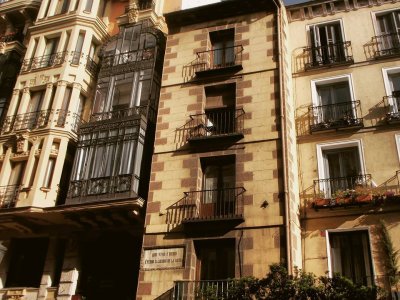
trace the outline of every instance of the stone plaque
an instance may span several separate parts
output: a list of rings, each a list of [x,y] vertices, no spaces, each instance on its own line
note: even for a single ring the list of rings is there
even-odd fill
[[[184,266],[184,247],[177,247],[175,248],[168,248],[148,249],[144,250],[143,269],[147,270],[154,269],[167,269],[180,268]]]

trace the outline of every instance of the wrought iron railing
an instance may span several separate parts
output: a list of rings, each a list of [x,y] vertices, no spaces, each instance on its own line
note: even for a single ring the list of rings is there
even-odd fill
[[[388,33],[390,34],[385,34],[373,37],[372,39],[372,43],[374,48],[374,56],[375,58],[379,58],[394,55],[399,55],[400,53],[400,33]]]
[[[336,43],[331,43],[327,45],[306,47],[304,48],[305,60],[305,70],[323,66],[327,66],[337,64],[354,63],[352,52],[351,43],[349,40],[344,42]]]
[[[2,125],[1,130],[1,134],[10,134],[17,131],[26,130],[35,130],[47,128],[51,126],[51,123],[57,127],[65,127],[65,125],[69,123],[72,131],[77,132],[79,126],[84,123],[84,122],[79,115],[66,110],[52,110],[45,110],[10,116],[6,117]]]
[[[63,64],[66,60],[67,52],[58,52],[58,53],[47,55],[37,57],[29,59],[25,59],[22,64],[21,71],[22,72],[28,72],[34,70],[59,66]]]
[[[95,122],[114,119],[121,119],[130,117],[138,115],[146,115],[148,107],[146,106],[136,106],[138,107],[133,107],[131,108],[112,111],[100,113],[93,114],[90,118],[90,122]]]
[[[173,291],[173,300],[186,300],[191,299],[195,300],[220,299],[233,299],[230,293],[231,289],[235,286],[235,280],[213,280],[191,281],[175,281]]]
[[[140,180],[132,174],[126,174],[128,175],[123,175],[103,177],[80,180],[72,180],[69,187],[68,194],[68,198],[83,198],[93,196],[101,197],[101,195],[105,195],[108,197],[112,197],[112,195],[129,192],[131,191],[134,184],[133,180]]]
[[[127,52],[109,56],[104,57],[102,61],[102,68],[112,67],[113,66],[131,63],[148,60],[151,60],[155,58],[155,48],[146,48],[148,49],[144,49],[133,51]]]
[[[4,42],[6,43],[16,41],[22,42],[24,37],[24,36],[21,31],[16,33],[8,34],[0,37],[0,42]]]
[[[242,45],[236,45],[238,46],[228,47],[199,52],[197,52],[197,57],[195,62],[193,65],[195,69],[195,72],[199,72],[211,70],[227,68],[242,65],[243,47]]]
[[[233,188],[216,189],[187,192],[184,193],[184,198],[167,208],[167,224],[177,224],[185,221],[206,220],[213,220],[228,219],[240,217],[243,217],[243,209],[244,193],[246,190],[242,187]]]
[[[370,174],[363,174],[365,175],[360,175],[314,180],[314,205],[321,206],[331,206],[365,202],[372,202],[372,178]]]
[[[0,208],[11,208],[15,207],[18,198],[20,187],[19,185],[9,185],[7,186],[1,186],[0,189]]]
[[[361,117],[362,113],[361,111],[360,100],[355,101],[341,102],[333,104],[314,106],[309,106],[309,124],[311,132],[332,129],[347,127],[352,127],[356,126],[360,127],[363,126],[363,120]]]
[[[384,98],[383,96],[384,105],[387,110],[386,113],[386,118],[388,122],[396,122],[400,121],[400,96],[385,96]]]
[[[190,115],[191,120],[186,124],[186,127],[189,128],[188,140],[202,138],[214,137],[218,137],[230,135],[243,135],[244,129],[244,121],[245,113],[243,109],[226,108],[222,109],[218,109],[210,110],[203,114]]]
[[[91,76],[96,77],[98,73],[99,69],[99,68],[98,64],[92,59],[93,58],[87,57],[86,65],[85,67],[87,71],[88,71]]]
[[[73,65],[79,65],[81,61],[84,56],[85,55],[81,52],[79,52],[73,51],[72,53],[71,51],[71,56],[70,63]]]

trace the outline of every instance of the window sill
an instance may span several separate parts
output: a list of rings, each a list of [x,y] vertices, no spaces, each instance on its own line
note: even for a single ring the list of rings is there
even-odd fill
[[[40,190],[44,192],[46,192],[46,193],[51,191],[51,188],[45,187],[41,187]]]

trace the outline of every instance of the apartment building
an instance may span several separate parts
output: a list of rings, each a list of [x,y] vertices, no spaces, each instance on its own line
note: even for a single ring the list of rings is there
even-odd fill
[[[148,200],[137,299],[170,299],[193,299],[206,296],[206,291],[214,288],[217,293],[228,288],[228,278],[247,276],[263,277],[271,264],[290,260],[295,266],[302,263],[295,259],[300,256],[300,235],[287,234],[290,225],[295,233],[300,233],[294,210],[292,223],[287,215],[286,203],[297,201],[296,172],[294,118],[280,118],[283,109],[290,109],[285,101],[287,91],[282,89],[290,82],[290,69],[279,53],[287,49],[284,32],[277,27],[285,22],[284,13],[278,3],[258,0],[254,1],[227,1],[186,9],[178,4],[169,3],[165,16],[169,32],[167,41]],[[290,161],[283,157],[289,154],[294,158]],[[291,246],[286,246],[288,238]]]
[[[152,150],[165,44],[164,22],[161,16],[162,1],[130,1],[55,0],[33,1],[11,0],[0,3],[1,20],[11,19],[14,23],[3,22],[1,27],[7,39],[1,49],[20,51],[25,54],[18,77],[13,79],[9,61],[5,61],[2,85],[1,96],[7,98],[1,103],[8,103],[1,129],[0,142],[1,155],[0,228],[1,249],[0,266],[0,294],[3,299],[135,299],[135,294],[143,231],[145,201],[147,196]],[[10,33],[17,30],[28,35],[24,43],[12,41]]]
[[[381,219],[383,220],[394,245],[394,249],[399,249],[400,220],[399,215],[399,115],[399,82],[400,75],[399,45],[400,4],[396,1],[352,0],[314,1],[287,7],[289,23],[293,92],[295,103],[302,229],[302,252],[304,269],[318,275],[340,273],[350,278],[355,282],[369,285],[376,283],[388,289],[393,288],[388,281],[387,256],[384,250]]]

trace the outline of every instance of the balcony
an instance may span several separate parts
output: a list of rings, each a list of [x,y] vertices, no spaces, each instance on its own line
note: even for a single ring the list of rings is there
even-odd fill
[[[372,38],[373,52],[374,58],[377,59],[389,57],[394,56],[396,56],[400,54],[400,33],[388,33],[390,34],[379,35],[381,36],[376,36]]]
[[[227,226],[236,225],[244,221],[243,210],[244,193],[246,190],[242,187],[235,188],[230,188],[207,190],[193,191],[184,193],[184,198],[167,208],[167,224],[183,224],[188,227],[196,226],[196,224],[201,224],[201,228],[203,229],[207,227],[207,225],[214,226],[216,222],[220,222],[220,226],[225,225]]]
[[[197,142],[202,140],[220,138],[238,140],[244,137],[244,121],[245,113],[243,109],[224,108],[220,109],[216,109],[210,110],[203,114],[190,115],[191,120],[184,127],[189,128],[187,140],[190,142]]]
[[[173,291],[173,300],[200,299],[232,299],[233,295],[230,295],[235,285],[235,280],[203,280],[201,281],[175,281]]]
[[[197,76],[207,76],[213,74],[215,75],[223,73],[232,73],[237,72],[243,69],[242,63],[243,45],[239,45],[237,46],[198,52],[197,57],[193,64],[194,70]]]
[[[99,71],[99,67],[98,65],[92,58],[88,57],[87,56],[86,67],[85,65],[86,70],[91,76],[96,78],[97,75]]]
[[[0,189],[0,208],[6,209],[15,207],[18,198],[20,187],[19,185],[9,185],[7,186],[1,186]]]
[[[147,106],[136,106],[138,107],[133,107],[131,108],[112,111],[101,113],[96,113],[91,115],[89,123],[90,122],[98,122],[110,120],[116,120],[120,121],[125,119],[129,119],[134,116],[138,116],[143,115],[147,116],[148,108]]]
[[[116,199],[133,198],[138,196],[133,191],[133,187],[137,185],[140,179],[130,173],[125,175],[112,176],[71,181],[69,186],[67,204],[75,204],[88,202],[107,201]]]
[[[66,58],[68,53],[66,52],[59,52],[54,54],[41,56],[29,59],[25,59],[22,64],[21,71],[23,73],[24,73],[41,69],[47,68],[51,68],[61,66],[66,60]]]
[[[52,123],[57,127],[67,128],[66,125],[70,124],[71,131],[77,133],[79,126],[84,123],[80,116],[75,113],[71,113],[70,111],[62,110],[44,110],[33,112],[5,117],[1,130],[1,134],[12,134],[16,132],[29,130],[30,131],[44,129],[52,127]]]
[[[22,32],[18,32],[16,33],[8,34],[0,37],[0,42],[8,43],[11,42],[17,41],[22,43],[22,42],[24,38],[24,34],[23,36]]]
[[[303,49],[305,57],[305,71],[317,68],[326,67],[332,67],[338,65],[343,65],[355,63],[354,62],[352,54],[351,42],[348,41],[338,43],[319,46],[306,47]]]
[[[132,69],[151,68],[153,60],[156,56],[156,48],[148,48],[134,51],[126,52],[104,57],[103,58],[101,66],[101,76],[106,76],[110,73],[122,73],[131,71],[126,65],[132,64],[136,67]],[[144,64],[140,66],[135,66],[138,64]]]
[[[353,128],[363,128],[363,119],[359,117],[362,115],[361,111],[360,102],[358,99],[357,101],[343,102],[332,104],[317,106],[309,106],[309,127],[311,133],[322,131],[330,130],[334,129],[335,130]]]
[[[360,206],[371,203],[373,200],[373,189],[371,175],[366,173],[365,175],[361,175],[314,180],[314,201],[312,205],[315,209],[322,208],[342,207],[349,206]]]
[[[394,95],[390,96],[387,96],[383,97],[384,105],[386,109],[386,121],[390,124],[392,124],[400,122],[400,96]]]

